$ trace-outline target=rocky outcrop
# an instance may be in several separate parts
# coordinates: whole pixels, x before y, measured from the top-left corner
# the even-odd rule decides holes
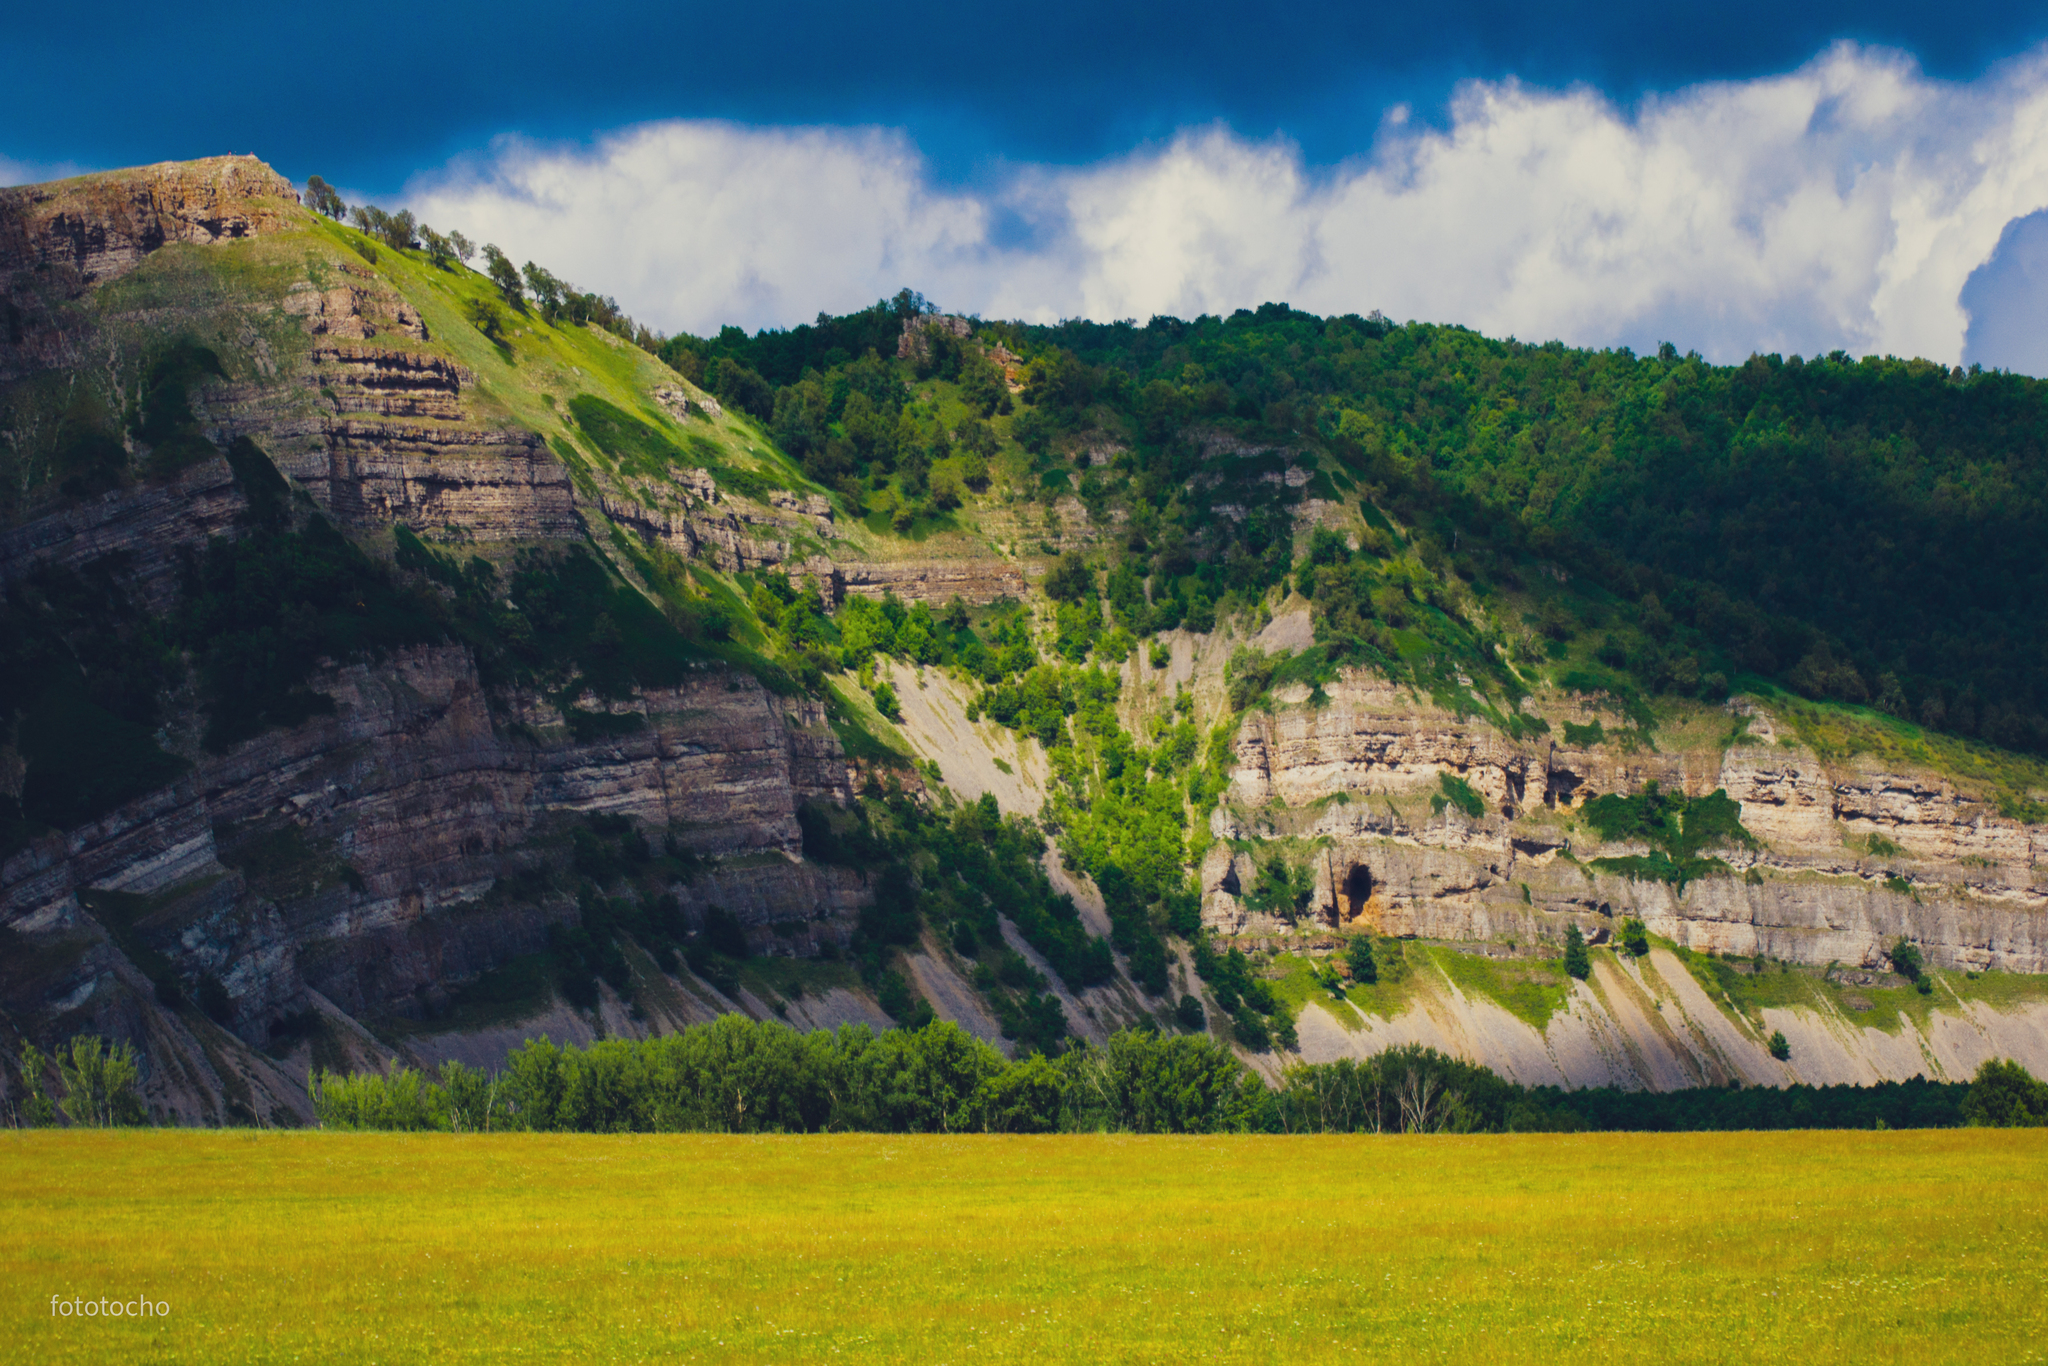
[[[352,1018],[404,1017],[431,1008],[453,985],[546,945],[549,927],[576,919],[572,883],[550,877],[567,864],[567,827],[590,815],[617,816],[710,862],[673,888],[687,910],[719,905],[739,916],[759,953],[807,954],[842,945],[867,894],[858,873],[804,863],[795,810],[805,799],[848,800],[848,767],[818,703],[774,698],[750,676],[707,667],[685,683],[607,706],[587,697],[579,707],[612,714],[606,738],[576,742],[553,705],[530,694],[488,703],[466,650],[442,645],[336,669],[314,683],[335,700],[335,713],[200,760],[185,778],[88,825],[39,841],[0,866],[0,927],[31,954],[71,954],[70,967],[38,974],[0,1004],[17,1021],[67,1017],[66,1029],[95,1028],[131,1037],[135,1011],[155,1017],[150,975],[175,982],[207,976],[224,984],[234,1033],[255,1046],[318,1001]],[[167,1105],[190,1068],[166,1064],[151,1074]],[[177,1105],[201,1103],[178,1090]]]
[[[286,452],[277,463],[309,492],[316,503],[345,526],[359,529],[401,523],[417,531],[453,527],[478,539],[504,541],[576,538],[583,534],[567,469],[535,433],[373,419],[362,417],[264,427],[264,436]]]
[[[1540,763],[1531,752],[1476,718],[1459,719],[1417,700],[1410,691],[1378,678],[1357,677],[1330,689],[1330,704],[1314,708],[1299,705],[1249,714],[1238,736],[1231,795],[1247,807],[1275,801],[1294,806],[1343,792],[1352,796],[1417,792],[1433,787],[1439,773],[1448,772],[1466,779],[1496,809],[1517,810],[1526,798],[1529,770]]]
[[[387,417],[461,421],[465,415],[459,398],[463,390],[476,382],[472,372],[444,358],[428,354],[360,348],[322,346],[311,352],[312,371],[304,383],[320,390],[336,413],[369,413]]]
[[[415,309],[401,297],[374,284],[374,275],[345,263],[338,267],[343,274],[360,278],[367,283],[344,282],[324,289],[303,281],[292,285],[280,301],[284,313],[301,318],[308,334],[316,337],[360,341],[375,337],[380,330],[389,331],[423,342],[429,340],[429,332]]]
[[[785,564],[792,552],[787,536],[793,523],[769,514],[743,512],[736,504],[691,496],[681,506],[656,506],[607,490],[599,492],[599,506],[608,518],[687,557],[705,559],[727,573]]]
[[[173,242],[206,244],[255,236],[291,223],[299,201],[290,183],[253,156],[233,156],[158,165],[0,191],[0,276],[26,270],[55,271],[83,287],[105,282],[127,272],[151,252]]]
[[[1626,915],[1690,948],[1815,964],[1881,965],[1898,938],[1911,939],[1936,966],[2048,973],[2048,836],[1961,794],[1948,781],[1861,764],[1824,766],[1812,752],[1783,736],[1760,707],[1743,702],[1749,733],[1731,747],[1663,753],[1615,742],[1574,749],[1537,734],[1517,742],[1478,718],[1459,718],[1384,680],[1354,675],[1330,686],[1326,706],[1289,705],[1249,716],[1238,737],[1230,800],[1215,816],[1215,833],[1234,842],[1288,834],[1309,842],[1314,884],[1310,924],[1447,940],[1554,943],[1572,921],[1598,940]],[[1569,811],[1593,792],[1636,792],[1650,781],[1694,795],[1725,789],[1760,846],[1718,851],[1732,872],[1674,885],[1594,869],[1593,858],[1647,853],[1643,846],[1607,846]],[[1202,871],[1206,923],[1231,935],[1278,936],[1300,931],[1301,923],[1248,909],[1244,893],[1255,875],[1253,855],[1214,847]],[[1485,800],[1485,814],[1471,818],[1441,800],[1441,776],[1460,778]]]
[[[110,557],[122,566],[123,579],[142,605],[161,613],[176,600],[176,574],[183,555],[203,548],[210,537],[227,533],[248,506],[225,459],[202,461],[169,481],[130,485],[65,506],[0,532],[0,584],[10,583],[45,564],[75,569]]]
[[[930,353],[931,337],[936,334],[962,341],[972,335],[972,326],[969,320],[960,316],[931,314],[903,319],[896,355],[898,359],[916,361],[926,359]]]
[[[867,562],[851,561],[816,561],[805,564],[804,573],[817,577],[833,605],[841,604],[851,595],[878,597],[890,592],[902,599],[940,605],[958,596],[971,605],[985,605],[1003,598],[1024,599],[1027,581],[1018,565],[996,559],[959,559],[940,561]]]

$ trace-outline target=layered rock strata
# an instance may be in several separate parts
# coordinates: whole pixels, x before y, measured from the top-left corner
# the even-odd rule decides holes
[[[0,274],[28,270],[59,271],[87,287],[125,274],[150,253],[172,242],[206,244],[255,236],[288,225],[300,200],[289,182],[252,156],[233,156],[158,165],[0,191]]]
[[[184,555],[201,549],[210,537],[228,533],[248,506],[225,459],[200,461],[168,482],[129,485],[55,510],[37,519],[0,531],[0,585],[10,583],[46,564],[75,570],[108,558],[121,565],[123,579],[139,602],[154,612],[165,612],[177,599],[177,571]]]
[[[666,507],[640,489],[641,497],[609,490],[600,491],[598,504],[607,517],[689,558],[704,558],[726,573],[781,565],[791,561],[796,534],[830,540],[835,534],[832,506],[823,496],[773,492],[766,507],[727,498],[707,471],[683,471],[673,487],[681,502]]]
[[[297,1012],[329,1006],[352,1018],[402,1017],[429,1010],[458,983],[547,944],[549,927],[576,919],[575,899],[539,874],[566,863],[568,826],[587,815],[618,816],[711,862],[673,890],[691,911],[719,904],[739,917],[757,953],[808,954],[843,944],[867,894],[858,873],[804,863],[795,810],[804,799],[848,800],[848,768],[818,703],[773,698],[752,677],[716,669],[605,709],[638,725],[598,741],[574,742],[551,704],[531,694],[504,700],[494,718],[466,650],[442,645],[334,670],[314,684],[335,699],[335,714],[204,757],[184,779],[89,824],[39,841],[0,866],[0,927],[47,968],[0,1005],[19,1018],[63,1016],[60,1033],[92,1030],[137,1038],[139,1015],[160,1015],[145,968],[155,962],[175,981],[205,975],[223,984],[235,1034],[258,1046]],[[161,1058],[150,1083],[167,1105],[201,1103],[177,1089],[191,1061]]]
[[[958,597],[972,605],[985,605],[1004,598],[1023,600],[1028,584],[1020,566],[992,558],[933,561],[873,562],[846,561],[806,563],[803,571],[818,578],[831,604],[841,604],[851,595],[878,597],[889,592],[904,600],[940,605]]]
[[[1447,940],[1555,941],[1573,920],[1598,941],[1628,914],[1686,947],[1808,963],[1882,964],[1892,943],[1907,937],[1938,967],[2048,972],[2048,836],[1961,794],[1945,781],[1862,763],[1828,768],[1752,706],[1748,735],[1729,748],[1663,754],[1606,744],[1576,749],[1539,737],[1518,743],[1477,718],[1460,719],[1383,680],[1352,676],[1328,688],[1329,704],[1251,714],[1238,737],[1230,800],[1214,817],[1214,832],[1230,842],[1293,834],[1313,845],[1312,923]],[[1694,796],[1725,789],[1760,846],[1716,850],[1731,871],[1678,886],[1595,870],[1592,859],[1650,852],[1641,845],[1606,846],[1568,812],[1593,792],[1638,792],[1651,780]],[[1213,847],[1202,870],[1206,921],[1224,934],[1270,936],[1294,933],[1300,924],[1246,907],[1256,860],[1224,843]],[[1485,799],[1485,814],[1472,819],[1440,799],[1442,774],[1459,778]],[[1872,834],[1899,853],[1870,854]]]

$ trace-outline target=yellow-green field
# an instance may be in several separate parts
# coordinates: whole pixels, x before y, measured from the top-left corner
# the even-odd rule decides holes
[[[0,1358],[23,1362],[1114,1361],[1542,1360],[2015,1362],[2048,1356],[2048,1132],[1959,1132],[1439,1138],[769,1138],[38,1132],[0,1136]],[[171,1310],[159,1323],[50,1318],[52,1295],[159,1300]]]

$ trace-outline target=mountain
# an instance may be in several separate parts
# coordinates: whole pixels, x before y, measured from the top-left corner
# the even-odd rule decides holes
[[[0,1029],[10,1046],[94,1033],[135,1043],[156,1112],[194,1122],[299,1123],[308,1068],[497,1058],[525,1036],[639,1035],[735,1009],[809,1026],[951,1018],[1011,1049],[1056,1049],[1128,1026],[1215,1029],[1264,1069],[1418,1038],[1534,1081],[1652,1085],[1965,1073],[1993,1054],[2048,1066],[2040,565],[2042,385],[1907,361],[1757,357],[1744,366],[1494,341],[1460,330],[1264,307],[1225,318],[1040,328],[944,316],[912,293],[792,331],[663,339],[548,273],[373,208],[339,222],[254,158],[229,156],[0,191],[0,584]],[[1558,957],[1573,926],[1595,946],[1582,981]]]

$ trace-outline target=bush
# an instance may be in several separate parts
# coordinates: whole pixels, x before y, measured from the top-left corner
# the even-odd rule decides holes
[[[1448,806],[1455,807],[1470,819],[1479,819],[1485,815],[1485,801],[1466,781],[1447,772],[1439,774],[1440,794],[1433,794],[1431,800],[1433,813],[1440,813]]]
[[[1374,956],[1370,936],[1364,933],[1351,938],[1346,946],[1346,964],[1354,981],[1364,984],[1375,984],[1378,980],[1378,969]]]
[[[1789,1042],[1781,1030],[1774,1031],[1769,1040],[1767,1046],[1770,1056],[1780,1061],[1789,1060],[1790,1050]]]
[[[1887,950],[1887,956],[1895,971],[1909,980],[1918,982],[1923,979],[1924,959],[1916,945],[1902,937]]]
[[[1651,949],[1645,924],[1639,918],[1629,917],[1624,919],[1620,937],[1624,949],[1633,956],[1639,958],[1647,955]]]
[[[1062,555],[1048,573],[1043,583],[1043,588],[1047,596],[1056,602],[1078,604],[1094,594],[1094,577],[1085,560],[1079,553],[1070,551]]]
[[[1205,1030],[1207,1026],[1207,1018],[1203,1007],[1198,998],[1191,994],[1183,994],[1175,1010],[1175,1019],[1181,1028],[1189,1032],[1197,1032]]]
[[[65,1094],[58,1105],[73,1124],[85,1127],[133,1126],[143,1123],[145,1113],[137,1088],[139,1074],[133,1051],[127,1040],[112,1045],[96,1035],[76,1035],[55,1056]]]
[[[17,1112],[17,1122],[24,1127],[47,1127],[55,1123],[56,1107],[44,1090],[47,1057],[31,1043],[24,1041],[19,1060],[21,1083],[25,1094]]]

